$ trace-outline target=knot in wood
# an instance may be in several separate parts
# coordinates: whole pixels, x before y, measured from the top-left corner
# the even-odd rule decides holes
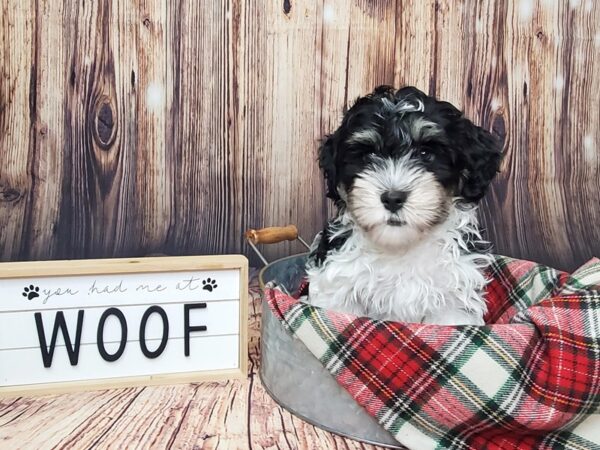
[[[96,142],[99,147],[107,151],[113,143],[116,137],[116,128],[112,105],[105,99],[100,102],[98,107],[95,110],[95,121],[94,119],[95,126],[93,132],[94,137]]]
[[[6,202],[9,203],[16,202],[20,199],[22,195],[21,194],[18,190],[11,187],[0,187],[0,201]]]
[[[283,3],[283,11],[286,16],[289,16],[290,13],[292,8],[291,0],[284,0]]]
[[[492,129],[495,134],[500,137],[503,142],[506,135],[506,129],[505,120],[503,116],[503,110],[499,110],[494,118],[492,125]]]

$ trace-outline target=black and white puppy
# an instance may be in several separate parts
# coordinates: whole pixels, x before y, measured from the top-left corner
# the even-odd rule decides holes
[[[483,270],[490,263],[491,255],[474,250],[482,242],[476,215],[476,204],[483,196],[501,161],[501,146],[496,138],[464,117],[462,113],[449,103],[437,100],[410,86],[396,91],[383,85],[356,102],[344,116],[340,127],[326,139],[320,150],[319,161],[327,183],[327,196],[336,203],[338,214],[315,239],[308,261],[309,303],[329,309],[385,320],[454,325],[466,324],[481,325],[487,308],[482,293],[486,281]]]

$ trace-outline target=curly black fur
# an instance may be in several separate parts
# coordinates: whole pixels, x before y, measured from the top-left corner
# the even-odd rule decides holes
[[[422,163],[435,174],[441,184],[453,190],[453,194],[463,199],[465,203],[475,203],[483,197],[501,162],[502,154],[500,142],[495,136],[466,119],[460,111],[448,102],[439,101],[414,87],[405,87],[397,91],[388,86],[380,86],[370,94],[358,99],[344,116],[340,127],[322,143],[319,153],[319,164],[324,173],[327,184],[327,194],[339,207],[344,205],[338,189],[341,184],[351,190],[353,180],[364,167],[366,156],[375,154],[384,157],[398,157],[416,149],[426,155]],[[354,131],[361,129],[376,129],[380,131],[382,140],[377,146],[348,144],[348,140]],[[417,119],[424,119],[438,125],[443,133],[416,139],[406,139],[411,136],[410,125]],[[416,102],[423,103],[423,111],[397,112],[392,106]]]
[[[338,225],[335,220],[334,220],[327,224],[327,225],[317,238],[318,244],[310,251],[309,259],[313,261],[318,265],[321,265],[326,258],[328,253],[333,250],[337,250],[342,247],[342,246],[350,236],[351,232],[347,231],[338,235],[334,235],[334,231]]]

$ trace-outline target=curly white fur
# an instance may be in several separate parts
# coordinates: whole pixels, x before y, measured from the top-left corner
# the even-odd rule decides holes
[[[480,240],[475,208],[460,209],[454,201],[449,209],[447,220],[426,232],[406,250],[388,252],[374,245],[365,233],[364,229],[356,224],[349,213],[345,212],[339,218],[332,238],[351,231],[351,235],[340,248],[329,253],[322,265],[310,264],[307,269],[310,286],[310,295],[308,301],[315,306],[383,320],[453,325],[461,324],[482,325],[486,307],[482,294],[486,281],[482,270],[491,260],[491,256],[469,252],[467,239]],[[318,245],[320,236],[316,237],[313,247]]]

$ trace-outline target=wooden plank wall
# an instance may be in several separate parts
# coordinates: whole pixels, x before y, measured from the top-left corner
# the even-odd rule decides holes
[[[590,0],[423,0],[274,0],[269,2],[225,0],[207,2],[154,0],[104,0],[95,2],[38,0],[7,0],[2,5],[0,51],[0,260],[138,256],[150,253],[189,254],[248,251],[240,235],[246,227],[296,223],[306,239],[318,232],[332,208],[323,199],[323,184],[315,162],[318,139],[335,128],[344,107],[377,84],[411,84],[456,104],[477,122],[505,137],[507,155],[502,171],[481,208],[483,223],[499,252],[571,269],[600,251],[600,153],[600,4]],[[270,259],[301,250],[294,244],[285,244],[265,250]]]

